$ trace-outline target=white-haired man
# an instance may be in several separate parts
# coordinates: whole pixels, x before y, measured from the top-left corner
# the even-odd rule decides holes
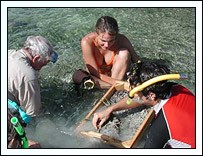
[[[38,78],[39,70],[44,66],[50,61],[54,63],[57,61],[58,56],[50,42],[45,38],[41,36],[28,36],[26,40],[22,49],[18,50],[8,50],[8,107],[16,107],[15,109],[19,110],[17,106],[26,112],[24,113],[31,117],[35,116],[40,113],[41,103],[40,86]]]

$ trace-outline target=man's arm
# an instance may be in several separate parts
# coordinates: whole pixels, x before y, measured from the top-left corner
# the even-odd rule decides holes
[[[128,98],[129,97],[124,97],[124,98],[119,101],[119,102],[115,104],[110,106],[106,109],[104,111],[95,113],[92,121],[94,127],[97,129],[102,126],[105,121],[109,118],[111,113],[115,111],[118,111],[128,109],[135,108],[139,106],[140,106],[140,104],[134,101],[129,105],[126,103]]]

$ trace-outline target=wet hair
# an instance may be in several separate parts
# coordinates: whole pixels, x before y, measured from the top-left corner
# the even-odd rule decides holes
[[[53,47],[49,41],[45,38],[41,36],[28,36],[24,44],[24,47],[33,57],[38,54],[44,58],[48,60],[52,60],[52,55],[54,54],[54,50]]]
[[[155,77],[167,74],[170,74],[170,69],[168,69],[165,65],[161,64],[159,64],[156,62],[149,62],[143,63],[144,62],[133,63],[127,75],[130,85],[134,85],[141,84]],[[172,83],[166,81],[168,80],[163,80],[163,81],[158,82],[147,87],[142,90],[143,95],[146,96],[150,93],[148,92],[152,92],[156,94],[156,98],[165,99],[168,94],[169,94],[171,89]]]
[[[97,21],[95,26],[96,30],[97,33],[100,34],[98,33],[108,32],[110,36],[111,35],[117,35],[119,31],[117,22],[113,17],[107,16],[104,16],[100,17]]]

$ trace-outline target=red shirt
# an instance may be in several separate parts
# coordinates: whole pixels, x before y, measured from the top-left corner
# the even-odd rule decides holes
[[[189,90],[184,87],[179,85],[175,85],[172,89],[172,93],[171,97],[168,101],[163,107],[163,112],[165,115],[167,122],[167,126],[168,124],[170,138],[176,140],[180,141],[187,144],[191,145],[191,148],[195,148],[195,97]]]

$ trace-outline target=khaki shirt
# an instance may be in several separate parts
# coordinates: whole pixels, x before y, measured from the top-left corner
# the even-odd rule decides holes
[[[8,91],[12,94],[23,109],[25,110],[28,115],[33,116],[37,115],[39,112],[41,105],[40,85],[38,79],[39,74],[38,71],[34,70],[30,64],[30,61],[22,50],[8,50]]]

